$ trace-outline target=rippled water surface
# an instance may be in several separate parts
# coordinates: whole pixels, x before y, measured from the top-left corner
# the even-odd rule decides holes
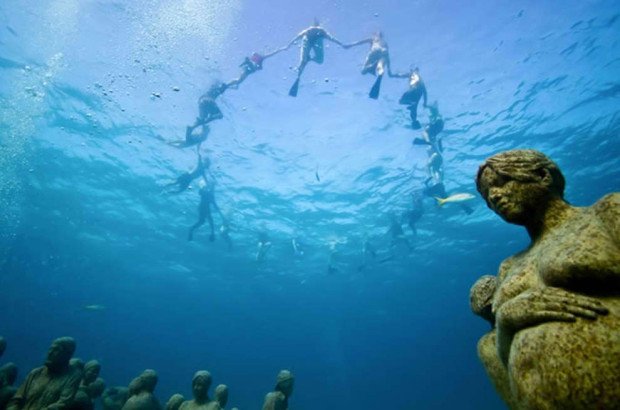
[[[489,155],[510,148],[537,148],[552,157],[566,174],[568,201],[587,206],[607,192],[620,190],[620,169],[620,8],[617,1],[378,1],[116,0],[4,0],[0,6],[0,332],[10,343],[4,358],[20,365],[20,377],[40,363],[51,338],[66,334],[76,337],[79,357],[100,359],[107,385],[122,385],[146,367],[160,371],[158,395],[163,402],[175,391],[190,395],[192,373],[204,367],[212,372],[215,384],[229,384],[231,405],[244,409],[259,408],[279,369],[289,368],[298,376],[290,405],[292,409],[451,408],[502,408],[476,357],[476,342],[488,327],[468,310],[468,289],[481,274],[495,273],[499,262],[528,243],[524,230],[501,222],[478,197],[473,181],[478,165]],[[410,144],[421,132],[410,129],[408,114],[397,102],[408,83],[401,79],[385,79],[378,101],[366,98],[373,79],[360,74],[366,46],[345,50],[328,45],[324,65],[308,64],[296,99],[287,95],[299,54],[295,47],[265,61],[264,69],[218,99],[224,118],[211,124],[211,133],[201,152],[211,158],[217,201],[231,224],[232,251],[219,236],[210,243],[206,225],[188,243],[187,230],[197,218],[197,185],[177,196],[162,195],[162,184],[195,166],[196,151],[171,147],[165,143],[182,137],[197,115],[197,100],[212,81],[235,78],[246,54],[275,50],[318,17],[336,38],[349,43],[383,29],[396,72],[418,67],[444,118],[445,180],[447,191],[476,194],[469,216],[453,205],[438,209],[429,197],[416,236],[402,223],[413,250],[392,243],[388,226],[411,207],[411,196],[425,181],[426,149]],[[265,231],[273,244],[263,261],[256,262],[257,239]],[[304,256],[296,256],[290,243],[294,237],[304,246]],[[365,241],[377,250],[375,259],[363,255]],[[419,107],[420,119],[427,123],[427,113]]]

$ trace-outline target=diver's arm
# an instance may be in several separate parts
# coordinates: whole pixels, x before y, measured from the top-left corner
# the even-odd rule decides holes
[[[372,39],[371,40],[370,38],[361,40],[348,44],[344,44],[343,47],[347,49],[350,48],[367,43],[370,44],[372,44]]]
[[[323,37],[326,39],[339,45],[342,47],[345,47],[344,44],[331,35],[330,33],[325,30],[323,30]]]
[[[392,73],[390,68],[390,70],[388,72],[389,77],[396,78],[408,78],[412,75],[409,73]]]
[[[295,36],[288,44],[285,48],[286,49],[287,49],[292,46],[295,42],[301,38],[306,35],[307,29],[305,29]]]
[[[277,54],[290,48],[290,44],[286,46],[284,46],[269,53],[262,55],[263,59],[264,60],[273,56]]]

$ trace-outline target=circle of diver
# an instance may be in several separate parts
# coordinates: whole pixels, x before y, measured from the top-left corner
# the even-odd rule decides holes
[[[362,75],[371,74],[375,79],[367,96],[372,99],[378,99],[383,78],[386,73],[391,78],[400,78],[408,80],[408,87],[398,101],[409,111],[410,127],[414,130],[422,130],[421,137],[414,137],[412,144],[426,147],[428,159],[426,165],[427,176],[422,187],[412,194],[411,209],[403,215],[413,234],[417,235],[416,224],[424,214],[423,196],[434,198],[439,206],[449,203],[457,203],[467,215],[474,212],[465,202],[475,197],[467,192],[448,195],[444,185],[443,154],[443,142],[440,134],[444,128],[444,122],[436,102],[428,104],[427,90],[418,67],[402,73],[392,71],[388,45],[382,32],[375,32],[368,38],[346,44],[341,42],[331,34],[315,19],[312,25],[301,31],[286,45],[267,54],[251,53],[239,66],[241,71],[238,77],[227,82],[215,81],[198,100],[198,115],[193,124],[186,127],[185,139],[169,142],[173,147],[184,148],[196,147],[197,161],[193,170],[184,173],[164,186],[164,193],[177,194],[185,191],[195,179],[200,178],[199,192],[198,220],[190,227],[187,239],[192,242],[196,230],[208,221],[210,230],[209,241],[215,241],[215,230],[212,211],[217,212],[222,220],[220,234],[230,250],[233,244],[230,235],[231,225],[218,206],[215,196],[215,178],[210,169],[210,160],[201,156],[200,147],[208,138],[210,131],[209,123],[225,117],[215,100],[229,89],[236,89],[251,75],[262,70],[265,61],[299,43],[300,53],[299,61],[295,69],[296,77],[288,92],[290,97],[297,97],[303,72],[309,62],[324,64],[324,41],[330,41],[346,49],[368,44],[369,48],[361,71]],[[392,214],[388,233],[391,237],[391,247],[403,244],[410,250],[411,246],[404,234],[399,218]],[[257,261],[262,261],[272,244],[265,231],[261,231],[258,238]],[[419,100],[429,112],[429,122],[423,129],[417,117]],[[375,258],[376,252],[366,239],[361,250],[365,260],[368,256]],[[296,257],[303,257],[302,245],[297,237],[291,243]],[[332,262],[336,252],[334,243],[330,248],[328,274],[338,270]],[[394,255],[378,260],[382,263],[392,259]],[[314,175],[320,183],[318,168]],[[357,270],[364,269],[365,263]]]

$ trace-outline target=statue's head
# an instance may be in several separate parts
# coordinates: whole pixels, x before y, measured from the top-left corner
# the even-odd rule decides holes
[[[476,179],[477,189],[486,201],[487,206],[508,222],[523,225],[534,215],[536,210],[546,206],[552,197],[563,198],[565,184],[565,180],[558,166],[541,152],[529,149],[506,151],[495,155],[489,158],[480,166]]]
[[[166,405],[166,410],[178,410],[183,402],[185,401],[185,399],[183,395],[177,393],[172,396],[171,396]]]
[[[105,381],[101,378],[96,378],[95,380],[88,385],[87,389],[89,397],[94,400],[102,395],[105,389]]]
[[[87,385],[95,381],[99,375],[101,368],[100,363],[96,360],[91,360],[86,362],[84,366],[83,373],[83,382]]]
[[[153,393],[157,384],[158,380],[158,376],[156,371],[151,369],[145,369],[139,377],[141,385],[141,390],[144,390]]]
[[[283,393],[287,397],[291,396],[294,386],[294,376],[290,371],[286,370],[281,370],[278,375],[275,390]]]
[[[11,386],[15,383],[18,373],[18,367],[14,363],[10,362],[0,367],[0,381],[4,380],[7,385]]]
[[[76,343],[74,339],[70,337],[61,337],[53,341],[48,351],[47,358],[45,364],[51,370],[61,369],[67,367],[72,356],[76,348]]]
[[[227,385],[221,384],[216,387],[214,395],[214,399],[218,402],[222,409],[227,405],[228,399],[228,389]]]
[[[208,398],[208,391],[212,382],[212,378],[210,373],[205,370],[200,370],[195,373],[192,380],[192,390],[195,400],[199,401],[203,401]]]

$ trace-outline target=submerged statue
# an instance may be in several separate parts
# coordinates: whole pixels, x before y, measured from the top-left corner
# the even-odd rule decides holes
[[[294,386],[294,376],[289,370],[281,370],[277,377],[277,382],[273,392],[268,393],[265,398],[262,410],[288,410],[288,399],[292,394]]]
[[[44,365],[31,371],[8,404],[7,410],[18,410],[65,409],[70,405],[77,391],[81,378],[81,372],[68,364],[76,348],[76,344],[73,338],[67,337],[55,339],[50,348]]]
[[[481,278],[472,289],[472,309],[493,323],[493,330],[479,341],[478,353],[497,390],[512,409],[611,409],[620,407],[620,193],[609,194],[590,207],[573,207],[563,199],[565,180],[557,165],[543,154],[533,150],[515,150],[501,153],[489,158],[479,169],[476,182],[479,191],[489,207],[507,222],[525,226],[531,240],[529,247],[502,262],[496,279]]]
[[[106,388],[103,393],[102,398],[102,404],[104,410],[121,410],[124,405],[128,399],[129,393],[127,387],[119,386]]]
[[[221,409],[225,408],[228,402],[228,398],[229,392],[228,386],[223,384],[219,384],[215,389],[214,396],[214,401],[216,401]]]
[[[14,363],[10,362],[0,367],[0,409],[5,409],[9,401],[14,395],[17,389],[13,385],[17,379],[18,371],[18,367]]]
[[[142,372],[141,375],[132,380],[129,386],[129,398],[123,406],[121,410],[162,410],[158,400],[154,395],[154,391],[158,381],[158,376],[156,370],[148,369]]]
[[[185,400],[184,396],[180,394],[176,393],[176,394],[172,395],[168,401],[165,408],[167,410],[179,410],[179,409],[181,405]]]
[[[212,382],[211,374],[205,370],[200,370],[195,373],[192,380],[192,391],[194,399],[192,400],[183,402],[179,409],[180,410],[212,410],[219,410],[220,408],[218,403],[209,399],[208,392]]]

